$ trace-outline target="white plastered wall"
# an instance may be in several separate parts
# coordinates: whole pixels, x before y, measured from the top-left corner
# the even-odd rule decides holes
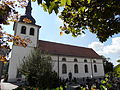
[[[59,58],[59,75],[60,77],[65,79],[68,78],[68,73],[71,72],[72,72],[72,76],[77,78],[90,77],[103,77],[104,76],[104,72],[103,61],[101,59],[97,59],[84,58],[77,57],[63,56],[52,55],[52,58],[54,62],[54,65],[53,70],[55,70],[58,74],[58,56]],[[66,74],[62,74],[62,64],[66,64],[67,66],[67,73]],[[78,66],[78,73],[74,73],[74,65],[77,64]],[[88,73],[85,73],[84,66],[86,63],[88,66]],[[97,65],[97,72],[94,72],[94,65]],[[66,58],[66,62],[64,62],[63,63],[62,58]],[[78,61],[79,62],[74,62],[75,57]],[[97,63],[93,63],[93,60],[97,61],[95,62]],[[88,61],[86,62],[84,62],[85,59]]]
[[[14,82],[16,81],[17,69],[19,68],[21,61],[22,63],[23,58],[28,56],[31,52],[32,49],[33,51],[33,48],[37,46],[38,37],[39,33],[39,28],[41,28],[35,25],[27,24],[19,22],[17,24],[16,22],[14,28],[15,36],[19,35],[17,36],[19,36],[23,39],[30,38],[31,42],[32,43],[28,43],[28,46],[24,48],[25,47],[19,46],[17,46],[13,45],[12,50],[11,56],[9,64],[8,75],[8,81],[10,82]],[[24,26],[26,27],[26,34],[21,34],[21,27]],[[30,28],[34,28],[34,35],[30,35],[29,32],[30,34]]]

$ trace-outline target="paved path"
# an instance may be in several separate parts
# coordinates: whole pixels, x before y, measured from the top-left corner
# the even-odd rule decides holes
[[[0,87],[1,89],[0,90],[12,90],[18,87],[18,86],[10,83],[4,82],[1,80]]]

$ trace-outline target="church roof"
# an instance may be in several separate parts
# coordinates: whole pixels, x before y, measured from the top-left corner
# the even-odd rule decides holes
[[[42,51],[46,51],[47,53],[55,55],[70,56],[81,57],[86,58],[90,58],[101,59],[101,55],[100,57],[93,49],[89,48],[82,47],[69,45],[63,44],[52,42],[39,40],[38,43],[38,48],[39,46]]]

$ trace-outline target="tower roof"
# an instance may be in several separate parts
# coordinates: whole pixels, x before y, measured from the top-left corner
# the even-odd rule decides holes
[[[25,23],[34,24],[36,23],[36,22],[34,18],[32,17],[31,13],[32,13],[31,0],[29,0],[28,5],[26,7],[25,15],[23,15],[21,16],[19,21],[21,22],[25,22],[25,18],[26,19],[30,21]]]

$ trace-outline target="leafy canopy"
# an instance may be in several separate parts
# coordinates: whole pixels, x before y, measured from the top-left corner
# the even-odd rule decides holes
[[[120,63],[120,59],[116,61],[118,62],[119,63]]]
[[[36,1],[43,7],[44,11],[46,11],[50,14],[54,11],[57,15],[60,7],[64,7],[64,9],[59,17],[63,20],[64,25],[59,28],[67,34],[72,33],[72,36],[76,37],[81,34],[86,32],[84,31],[87,29],[94,34],[96,34],[98,39],[102,42],[104,42],[111,36],[112,38],[112,35],[120,33],[120,12],[120,1],[118,0],[33,0],[31,1]],[[2,2],[2,4],[0,4],[0,24],[8,24],[9,22],[8,18],[10,15],[13,16],[11,12],[14,12],[12,13],[16,14],[16,18],[11,17],[13,18],[9,19],[12,21],[16,21],[18,18],[18,12],[15,11],[16,6],[19,7],[25,7],[26,5],[26,1],[28,0],[18,0],[17,2],[21,4],[19,5],[15,4],[16,2],[17,1],[11,1],[9,2],[8,0],[4,1],[4,0]],[[20,3],[25,3],[23,4]]]
[[[114,68],[114,72],[115,72],[117,77],[120,77],[120,64],[116,65]]]
[[[104,42],[111,36],[112,38],[112,35],[120,33],[120,15],[120,1],[118,0],[37,0],[38,3],[42,5],[43,9],[51,14],[54,10],[56,14],[57,14],[59,10],[59,7],[64,6],[64,10],[62,11],[60,16],[59,17],[63,20],[64,26],[62,27],[61,25],[60,29],[64,31],[67,34],[72,33],[72,36],[76,37],[81,34],[86,32],[85,31],[87,28],[91,33],[96,34],[98,39],[102,42]],[[36,0],[32,0],[35,1],[37,1]]]
[[[60,28],[68,34],[71,33],[75,37],[79,35],[81,35],[81,33],[85,33],[86,28],[87,29],[91,32],[97,35],[97,38],[102,42],[106,41],[109,37],[115,34],[116,34],[120,33],[120,1],[118,0],[72,0],[71,7],[70,5],[66,5],[66,7],[64,9],[61,13],[60,17],[64,22],[64,26]]]

